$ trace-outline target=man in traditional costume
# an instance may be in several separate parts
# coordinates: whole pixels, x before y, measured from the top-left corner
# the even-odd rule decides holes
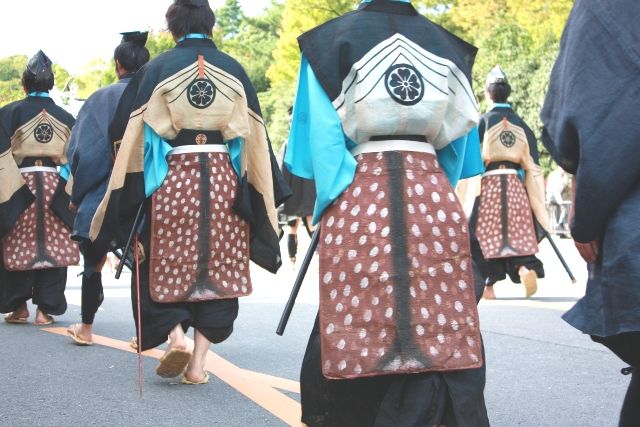
[[[148,32],[124,32],[121,42],[114,51],[114,61],[118,82],[98,90],[88,98],[79,113],[77,122],[70,137],[67,155],[74,182],[71,194],[72,205],[77,211],[72,238],[79,241],[84,261],[81,296],[81,311],[82,323],[72,324],[66,332],[79,345],[92,345],[92,328],[95,315],[103,300],[103,291],[101,270],[106,260],[106,253],[95,250],[89,239],[89,230],[92,218],[106,191],[109,178],[113,167],[112,148],[108,130],[120,98],[124,90],[134,75],[149,59],[149,53],[145,46]]]
[[[481,180],[481,192],[475,203],[470,219],[472,250],[473,257],[485,279],[484,298],[496,299],[493,285],[509,276],[514,283],[523,283],[527,299],[537,291],[537,278],[545,277],[543,263],[534,255],[538,252],[537,226],[547,228],[548,218],[545,205],[543,176],[540,168],[536,138],[527,124],[518,116],[507,102],[511,89],[506,76],[500,67],[496,66],[488,75],[486,83],[486,94],[493,104],[493,108],[482,117],[479,128],[483,160],[487,169]],[[524,176],[524,185],[520,177]]]
[[[293,174],[316,181],[317,196],[313,221],[321,225],[319,248],[320,312],[308,344],[301,371],[302,421],[310,426],[431,426],[435,425],[486,426],[488,422],[483,395],[485,372],[472,269],[468,224],[453,189],[458,179],[483,173],[477,130],[479,115],[470,83],[476,49],[420,15],[408,1],[373,0],[298,37],[302,60],[291,133],[285,161]]]
[[[69,211],[69,197],[65,189],[69,175],[65,150],[74,121],[72,116],[56,104],[49,96],[49,90],[53,88],[54,78],[51,60],[40,50],[28,63],[22,75],[22,84],[27,96],[0,109],[0,211],[0,229],[2,260],[0,267],[2,279],[0,286],[0,312],[11,313],[4,318],[7,323],[27,323],[29,316],[27,302],[30,298],[37,307],[35,325],[45,325],[53,323],[52,315],[63,315],[68,305],[64,294],[67,278],[67,266],[79,263],[78,245],[69,238],[74,215]]]
[[[632,376],[620,416],[619,426],[624,427],[640,426],[640,263],[638,254],[640,247],[640,165],[637,161],[640,144],[640,122],[638,118],[640,89],[640,53],[637,48],[640,37],[640,6],[636,0],[615,0],[604,2],[593,0],[577,0],[570,15],[561,41],[560,52],[551,74],[549,87],[541,115],[544,126],[543,142],[556,162],[574,177],[573,212],[571,232],[578,250],[587,263],[589,272],[585,297],[563,316],[568,323],[608,348],[630,366],[622,372]]]
[[[107,192],[92,221],[90,236],[97,248],[109,249],[124,245],[132,229],[138,234],[136,252],[139,268],[133,275],[132,286],[136,324],[141,336],[139,344],[143,350],[158,346],[170,338],[170,345],[155,371],[163,377],[174,377],[184,371],[182,382],[189,384],[207,383],[208,376],[204,370],[205,357],[211,342],[220,343],[231,335],[238,310],[238,297],[250,295],[252,289],[249,271],[249,259],[275,274],[281,264],[276,207],[290,193],[280,174],[267,134],[255,91],[240,63],[217,49],[210,36],[216,18],[206,0],[176,0],[166,11],[167,24],[177,43],[176,47],[152,60],[136,74],[123,93],[110,129],[110,137],[118,151]],[[191,325],[195,330],[195,348],[192,355],[187,349],[184,333]],[[136,280],[139,275],[140,299],[136,294]],[[135,216],[141,206],[144,215]],[[141,308],[138,322],[138,302]]]

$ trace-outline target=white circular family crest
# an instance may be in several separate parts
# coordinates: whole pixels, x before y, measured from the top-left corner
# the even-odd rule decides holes
[[[516,140],[514,133],[509,130],[506,130],[501,132],[499,137],[501,142],[504,147],[510,148],[515,144]]]
[[[393,100],[400,104],[409,106],[414,105],[421,101],[424,95],[425,90],[422,77],[418,70],[413,66],[409,64],[397,64],[390,67],[385,74],[385,84],[387,91]]]
[[[206,79],[195,79],[190,85],[187,90],[187,97],[190,104],[196,108],[201,109],[206,108],[212,104],[216,95],[216,89],[214,85],[210,80],[205,78]]]
[[[53,137],[53,128],[50,124],[46,123],[41,123],[35,128],[34,133],[34,137],[37,142],[45,144],[51,141]]]

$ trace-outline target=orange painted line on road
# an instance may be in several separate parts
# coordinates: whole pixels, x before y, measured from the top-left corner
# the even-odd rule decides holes
[[[269,375],[248,370],[240,369],[239,375],[244,377],[245,379],[257,382],[274,387],[281,390],[288,391],[293,393],[300,394],[300,386],[299,382]]]
[[[300,386],[297,382],[240,368],[210,350],[206,357],[205,367],[208,371],[286,423],[292,426],[301,426],[301,408],[299,403],[276,389],[277,388],[296,393],[300,393]],[[96,344],[131,353],[136,353],[127,342],[93,334],[93,342]],[[52,328],[42,328],[43,331],[63,336],[67,335],[66,328],[56,327]],[[164,351],[158,349],[146,350],[143,355],[157,359],[163,355]],[[192,346],[192,340],[188,343]]]

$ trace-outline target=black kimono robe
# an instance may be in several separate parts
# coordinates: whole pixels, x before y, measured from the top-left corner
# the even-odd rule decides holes
[[[495,106],[481,118],[479,129],[480,139],[483,146],[483,160],[490,174],[497,170],[511,172],[511,174],[488,176],[482,177],[481,194],[476,200],[470,217],[471,243],[473,257],[485,278],[487,285],[492,285],[508,276],[515,283],[520,283],[519,268],[523,266],[530,270],[534,270],[539,278],[544,277],[544,268],[540,260],[533,255],[538,252],[538,231],[540,227],[547,228],[547,213],[545,207],[543,178],[539,163],[539,155],[535,136],[529,127],[507,103]],[[481,232],[478,236],[478,222],[481,211],[483,215]],[[524,172],[524,183],[520,184],[519,171]],[[491,229],[495,232],[492,236],[486,236]]]
[[[91,224],[90,237],[97,248],[112,249],[125,244],[139,206],[149,198],[140,228],[141,260],[142,349],[147,349],[163,343],[171,329],[180,323],[185,327],[194,326],[215,343],[229,337],[238,308],[237,297],[251,293],[247,262],[249,258],[274,274],[281,264],[276,208],[290,193],[279,170],[269,141],[256,94],[245,72],[235,60],[217,49],[211,40],[187,38],[140,69],[124,91],[109,131],[117,155],[105,197],[98,208]],[[176,149],[188,149],[190,154],[172,155]],[[226,152],[210,152],[219,148]]]
[[[0,307],[4,313],[14,311],[30,298],[47,314],[60,315],[67,309],[64,291],[66,283],[66,267],[79,261],[78,247],[69,238],[73,216],[68,209],[69,197],[66,190],[67,180],[58,174],[57,167],[66,164],[65,149],[74,120],[72,116],[60,107],[49,97],[29,96],[23,100],[9,104],[0,110],[0,217],[0,236],[2,240],[2,261],[0,269],[4,270],[4,277],[0,286]]]
[[[596,263],[590,264],[586,295],[563,318],[585,334],[602,337],[640,331],[640,214],[640,168],[637,161],[640,144],[640,121],[638,117],[640,93],[640,52],[638,48],[640,21],[640,6],[636,0],[617,0],[605,3],[593,0],[581,0],[576,3],[568,21],[561,43],[561,50],[552,72],[548,91],[541,115],[544,126],[543,142],[556,162],[566,171],[576,176],[577,183],[574,206],[575,214],[571,227],[572,237],[579,242],[599,241],[600,255]]]
[[[474,129],[478,119],[477,106],[469,82],[476,49],[418,14],[410,3],[375,0],[315,28],[297,38],[304,57],[287,156],[295,173],[311,162],[319,200],[325,201],[331,192],[335,201],[315,211],[321,226],[319,249],[320,275],[320,313],[310,337],[301,370],[302,421],[309,426],[387,426],[431,425],[488,426],[483,394],[485,372],[474,297],[471,283],[468,229],[448,179],[440,165],[440,153],[453,148],[454,142]],[[312,129],[324,113],[341,124],[324,132],[302,132],[307,122]],[[333,154],[323,165],[300,153],[320,154],[318,147]],[[353,166],[350,171],[325,170],[340,164]],[[318,84],[323,93],[306,103]],[[306,144],[302,135],[323,135]],[[472,152],[463,148],[455,153],[462,159]],[[371,147],[371,151],[356,155],[358,147]],[[454,295],[465,303],[456,302],[444,300]],[[432,148],[430,155],[422,151],[426,146]],[[352,181],[334,179],[347,175]],[[320,101],[326,105],[319,114]],[[451,330],[447,319],[454,319]]]

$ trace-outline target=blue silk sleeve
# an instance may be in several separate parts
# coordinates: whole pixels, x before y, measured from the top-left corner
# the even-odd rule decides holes
[[[150,197],[163,183],[168,173],[168,165],[166,157],[173,147],[157,134],[152,128],[145,124],[144,133],[145,146],[144,151],[144,162],[145,192],[147,197]],[[229,150],[230,160],[235,171],[238,176],[241,168],[241,153],[244,142],[242,138],[236,138],[225,142]]]
[[[61,165],[59,171],[59,175],[66,181],[68,181],[70,176],[71,176],[71,172],[68,162],[67,164]]]
[[[350,185],[353,180],[357,163],[347,148],[348,141],[344,134],[340,119],[331,102],[318,81],[306,58],[302,56],[297,93],[294,105],[292,123],[284,163],[293,174],[303,178],[315,180],[317,196],[313,216],[313,224],[318,223],[324,210]]]
[[[449,179],[451,186],[455,188],[459,180],[472,177],[484,173],[484,166],[481,155],[478,128],[474,127],[468,134],[455,140],[445,147],[437,152],[437,154],[440,165]]]
[[[145,124],[144,127],[144,170],[145,192],[147,197],[150,197],[162,184],[168,173],[168,164],[166,158],[167,155],[172,148],[169,144],[156,133],[152,128]]]
[[[244,143],[244,139],[240,137],[231,140],[225,141],[229,151],[229,155],[231,163],[237,175],[241,177],[241,155]]]

